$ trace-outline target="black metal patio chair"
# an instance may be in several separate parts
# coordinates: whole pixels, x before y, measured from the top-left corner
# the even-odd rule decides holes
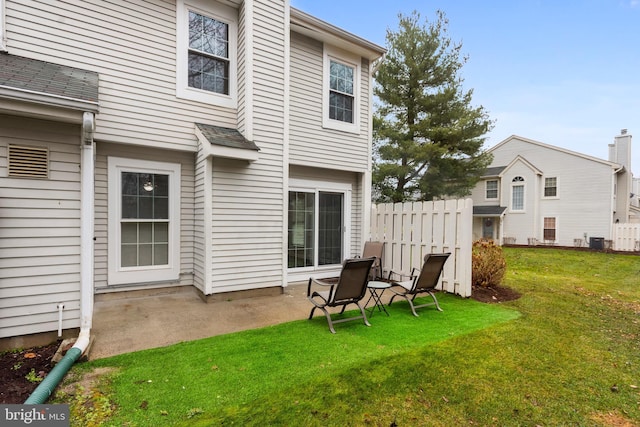
[[[442,311],[435,296],[434,292],[438,283],[444,266],[451,253],[441,253],[439,254],[427,254],[424,258],[424,262],[422,268],[418,270],[414,268],[411,273],[409,280],[401,281],[393,281],[392,275],[402,275],[398,273],[390,272],[389,276],[392,286],[389,290],[394,293],[390,300],[388,305],[390,306],[397,295],[407,300],[409,304],[414,316],[418,316],[416,309],[432,305],[435,305],[438,311]],[[434,301],[419,305],[414,305],[414,300],[418,294],[428,293]]]
[[[311,310],[309,318],[312,319],[316,307],[323,311],[327,319],[330,331],[336,333],[333,324],[359,319],[363,319],[365,325],[370,326],[365,313],[364,309],[360,304],[366,293],[370,270],[376,258],[358,258],[345,260],[339,277],[337,282],[328,282],[312,278],[309,279],[307,293],[307,297],[314,306]],[[331,315],[327,309],[329,307],[342,307],[340,314],[344,313],[346,306],[350,304],[355,304],[359,308],[361,315],[332,320]],[[311,285],[318,285],[326,290],[313,290]]]

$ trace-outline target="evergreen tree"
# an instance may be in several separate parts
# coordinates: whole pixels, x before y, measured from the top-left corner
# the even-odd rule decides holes
[[[397,32],[387,31],[387,53],[375,74],[374,93],[380,103],[374,114],[374,168],[373,173],[374,195],[378,202],[398,202],[410,200],[431,200],[448,196],[459,197],[467,195],[491,161],[491,156],[483,150],[484,136],[494,126],[483,107],[471,107],[473,90],[463,91],[459,73],[467,58],[461,56],[461,44],[452,42],[447,35],[448,22],[443,12],[437,11],[437,21],[421,26],[419,13],[414,11],[410,16],[399,15],[399,28]]]

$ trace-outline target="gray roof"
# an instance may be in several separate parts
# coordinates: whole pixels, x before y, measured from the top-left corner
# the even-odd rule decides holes
[[[97,103],[98,99],[98,73],[90,71],[23,57],[4,53],[0,53],[0,87],[21,90]]]
[[[473,206],[473,216],[500,216],[506,209],[506,207],[498,206]]]
[[[485,177],[490,177],[497,176],[507,167],[505,166],[499,166],[497,167],[490,167],[486,169],[482,176]]]
[[[259,149],[254,142],[247,140],[238,130],[211,125],[196,123],[196,125],[205,137],[211,144],[215,145],[259,151]]]

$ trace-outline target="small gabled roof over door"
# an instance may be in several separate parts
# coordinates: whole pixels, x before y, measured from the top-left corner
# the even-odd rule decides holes
[[[238,130],[234,129],[199,123],[195,123],[196,127],[195,132],[198,139],[202,145],[207,156],[221,157],[245,160],[251,162],[257,160],[259,149],[257,145],[252,141],[247,140]]]

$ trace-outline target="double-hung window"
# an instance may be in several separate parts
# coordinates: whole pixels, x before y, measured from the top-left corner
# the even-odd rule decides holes
[[[329,89],[329,119],[352,124],[354,121],[354,68],[350,66],[331,59],[330,64]]]
[[[547,177],[545,178],[544,187],[544,197],[547,198],[552,198],[557,197],[557,178],[555,177]]]
[[[543,222],[543,237],[544,241],[549,241],[554,242],[556,239],[556,217],[544,217]]]
[[[180,164],[175,164],[109,157],[108,162],[108,206],[109,228],[108,237],[109,257],[108,284],[132,284],[137,283],[179,280],[179,208]]]
[[[204,102],[225,107],[235,108],[237,87],[237,11],[233,8],[214,1],[196,0],[177,0],[177,72],[176,95],[180,98]]]
[[[324,62],[323,107],[323,127],[355,133],[359,133],[359,107],[358,102],[359,98],[360,72],[360,58],[356,56],[325,45]]]
[[[229,95],[229,72],[230,68],[229,53],[229,24],[190,10],[189,15],[188,77],[188,86],[194,88],[225,95]]]
[[[496,180],[489,180],[487,181],[486,182],[486,189],[485,198],[488,200],[493,200],[498,199],[498,181]]]

